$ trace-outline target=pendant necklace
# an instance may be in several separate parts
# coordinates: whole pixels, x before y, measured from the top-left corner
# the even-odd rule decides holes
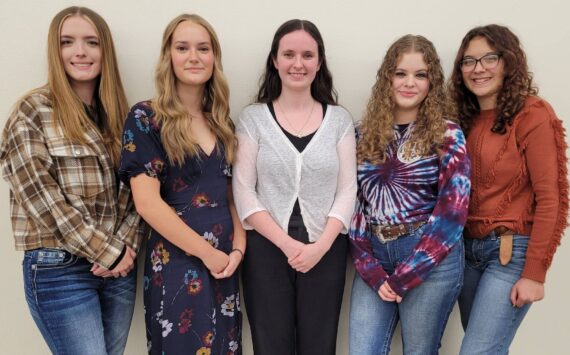
[[[301,138],[302,136],[302,132],[309,122],[313,112],[315,104],[315,103],[314,99],[312,104],[310,112],[305,121],[305,122],[299,130],[296,130],[296,133],[293,133],[296,137]],[[290,128],[295,131],[294,127],[291,123],[282,107],[279,102],[280,101],[276,101],[276,102],[279,107],[279,108]]]

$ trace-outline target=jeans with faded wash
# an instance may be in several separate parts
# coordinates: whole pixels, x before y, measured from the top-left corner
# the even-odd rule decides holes
[[[493,231],[489,235],[482,239],[465,238],[465,245],[466,263],[463,288],[459,298],[459,303],[462,323],[465,333],[460,352],[461,355],[482,354],[507,354],[517,330],[529,309],[531,304],[527,304],[520,308],[514,307],[510,300],[510,295],[513,285],[520,279],[526,258],[526,253],[529,237],[520,235],[514,235],[512,256],[510,262],[506,265],[500,265],[499,256],[500,237]]]
[[[458,242],[445,259],[433,269],[426,280],[407,294],[400,303],[383,301],[375,290],[368,286],[357,273],[353,283],[349,321],[349,354],[356,355],[389,354],[391,342],[396,326],[400,321],[404,354],[408,355],[415,354],[420,355],[437,354],[446,324],[461,289],[463,278],[464,259],[463,242]],[[399,263],[403,261],[410,255],[422,236],[425,225],[413,232],[383,244],[375,238],[372,239],[373,254],[379,260],[387,273],[392,274]]]
[[[60,249],[40,248],[24,252],[23,273],[26,299],[32,316],[51,352],[55,354],[110,355],[123,354],[126,344],[134,308],[136,287],[136,267],[126,277],[112,278],[104,278],[93,275],[90,271],[92,264],[85,259]]]

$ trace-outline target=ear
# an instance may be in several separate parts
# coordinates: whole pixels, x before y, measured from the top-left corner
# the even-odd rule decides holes
[[[277,61],[275,57],[272,57],[272,61],[273,65],[276,70],[278,69],[277,66]]]
[[[320,60],[318,66],[316,70],[318,72],[320,70],[322,62]]]

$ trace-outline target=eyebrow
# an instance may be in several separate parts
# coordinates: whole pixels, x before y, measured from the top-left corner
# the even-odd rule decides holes
[[[71,35],[67,35],[63,34],[59,37],[62,39],[74,39],[75,37]],[[93,39],[97,40],[100,39],[96,36],[84,36],[86,37],[81,37],[79,38],[88,39]]]
[[[481,57],[491,54],[498,54],[498,52],[496,51],[492,51],[488,52],[482,55]],[[474,55],[468,55],[464,54],[463,58],[469,57],[476,58]]]
[[[211,42],[207,41],[203,41],[205,42],[200,42],[196,44],[199,45],[210,45],[210,46],[212,45]],[[186,41],[175,41],[174,44],[187,44],[190,42]]]

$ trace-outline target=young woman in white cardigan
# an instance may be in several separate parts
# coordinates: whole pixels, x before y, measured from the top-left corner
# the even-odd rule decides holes
[[[352,118],[346,110],[336,104],[337,100],[330,73],[327,67],[322,37],[314,24],[308,21],[295,19],[285,22],[275,33],[256,103],[245,108],[241,114],[236,131],[239,143],[234,169],[233,188],[238,214],[248,232],[248,247],[243,268],[244,299],[253,337],[254,353],[259,354],[335,354],[336,336],[345,278],[347,243],[345,235],[355,204],[356,186],[355,137]]]

